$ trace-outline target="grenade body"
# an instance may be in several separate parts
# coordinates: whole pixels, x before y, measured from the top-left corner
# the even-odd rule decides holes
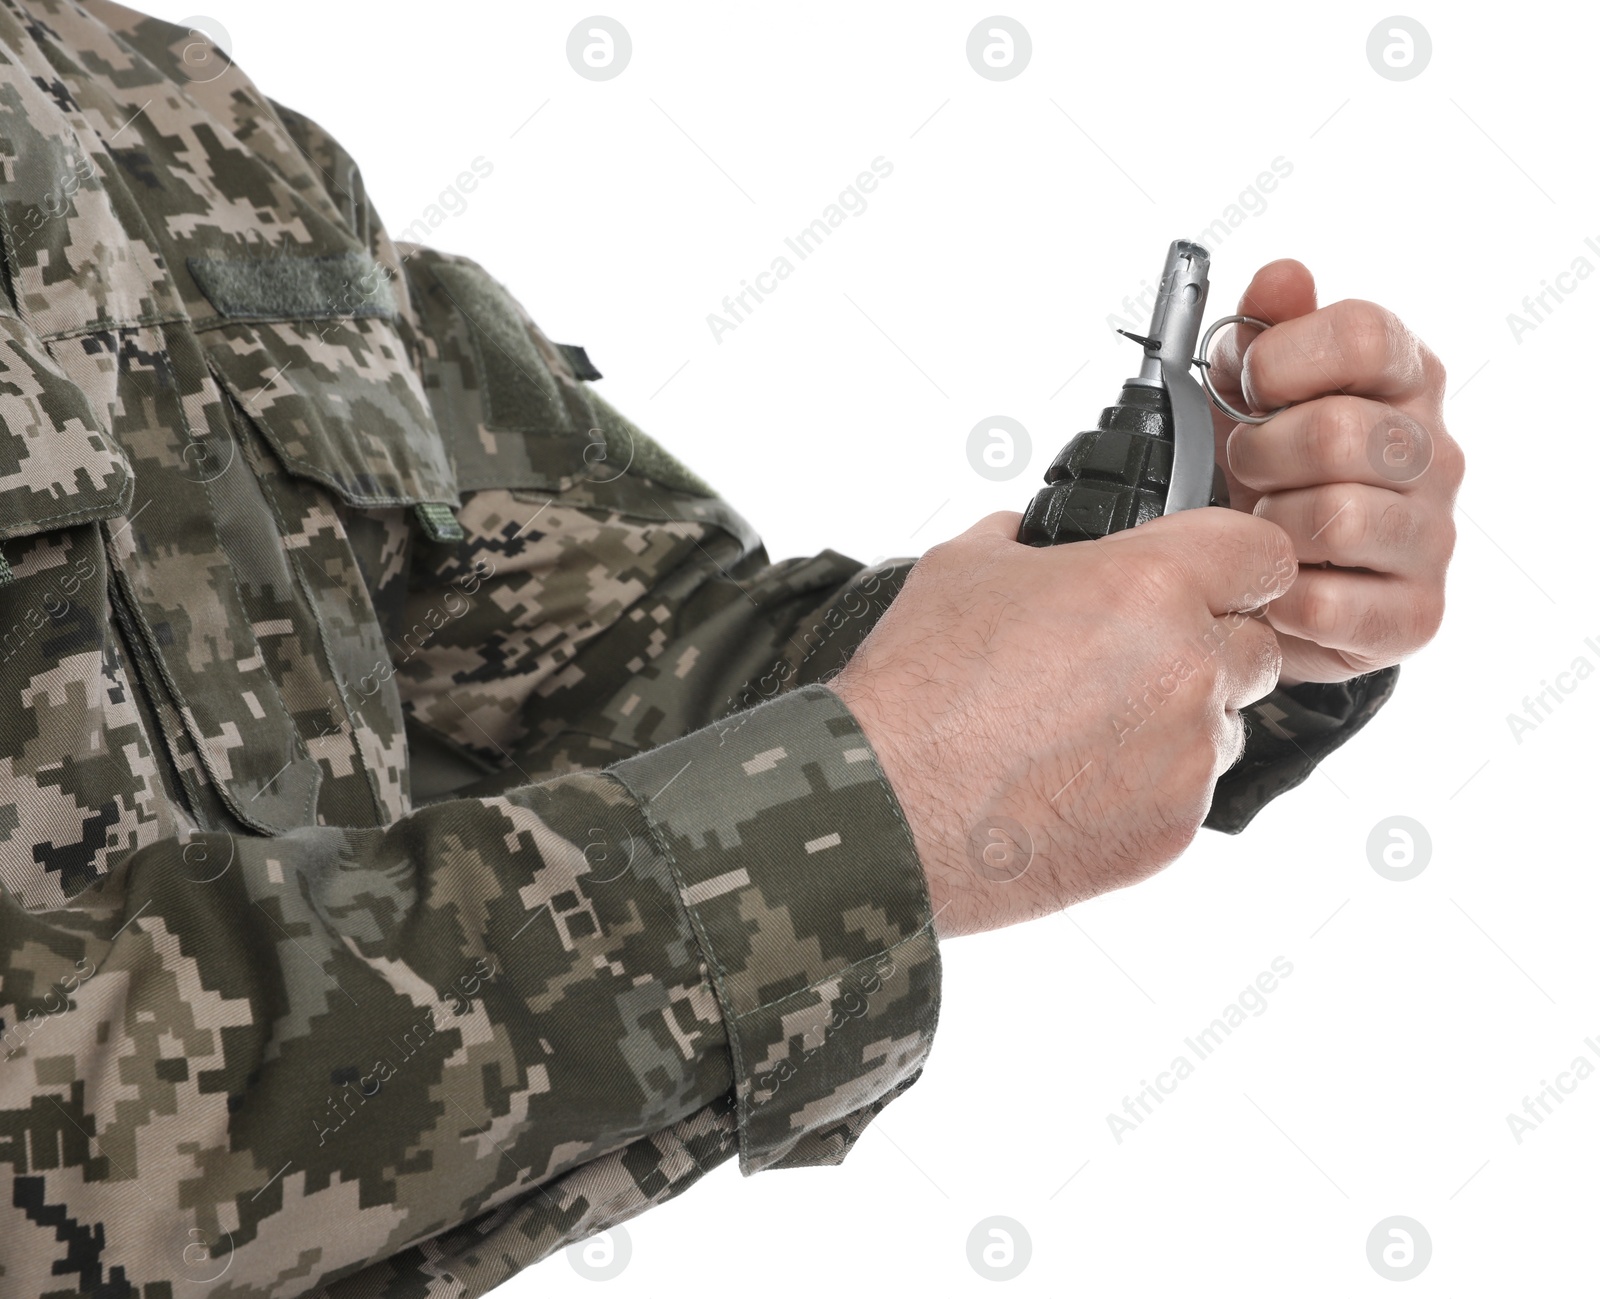
[[[1017,540],[1037,547],[1099,538],[1160,516],[1165,508],[1173,465],[1174,424],[1168,392],[1163,387],[1131,382],[1124,386],[1116,404],[1104,409],[1095,429],[1080,434],[1065,446],[1045,472],[1046,486],[1037,493],[1024,514]],[[1214,469],[1211,504],[1227,505],[1226,479],[1219,466]]]

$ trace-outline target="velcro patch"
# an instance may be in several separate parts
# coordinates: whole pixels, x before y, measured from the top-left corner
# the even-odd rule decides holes
[[[397,308],[389,271],[364,251],[321,257],[189,258],[186,263],[199,288],[221,315],[230,318],[341,318],[355,316],[397,317]]]

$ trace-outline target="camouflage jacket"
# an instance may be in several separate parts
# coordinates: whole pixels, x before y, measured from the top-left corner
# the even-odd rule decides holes
[[[0,1154],[13,1188],[0,1202],[0,1294],[467,1299],[559,1248],[673,1196],[736,1152],[743,1171],[839,1162],[871,1118],[918,1077],[936,1024],[940,966],[921,869],[898,805],[854,719],[825,685],[897,591],[910,561],[865,567],[835,552],[773,564],[742,517],[598,395],[583,351],[551,344],[495,281],[469,261],[389,241],[349,158],[311,122],[268,101],[230,64],[193,71],[189,33],[97,1],[0,0],[0,427]],[[1233,831],[1371,715],[1394,675],[1265,702],[1246,759],[1221,785],[1211,824]]]

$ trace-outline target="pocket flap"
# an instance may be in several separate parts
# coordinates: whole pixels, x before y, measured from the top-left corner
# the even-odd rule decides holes
[[[434,424],[433,415],[395,327],[379,315],[334,317],[283,321],[224,322],[200,335],[214,372],[241,407],[254,420],[289,472],[317,480],[355,506],[417,505],[426,502],[459,506],[451,460]]]
[[[86,395],[73,384],[20,320],[0,313],[0,538],[12,538],[123,513],[132,495],[132,474],[124,453],[100,423]]]

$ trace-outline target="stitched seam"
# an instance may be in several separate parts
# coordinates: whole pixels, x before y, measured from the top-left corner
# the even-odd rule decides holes
[[[306,608],[318,633],[317,643],[309,648],[324,670],[336,693],[352,732],[349,739],[355,762],[367,775],[366,783],[377,825],[387,824],[388,810],[385,805],[378,776],[353,732],[362,722],[361,714],[351,709],[349,698],[349,683],[338,667],[331,649],[333,638],[327,625],[301,549],[296,548],[288,550],[288,558],[306,602]],[[276,493],[256,467],[241,433],[239,451],[250,464],[251,472],[270,511],[280,537],[287,537],[289,529]],[[356,594],[350,597],[353,603],[361,600],[365,587],[356,582]],[[377,627],[378,618],[375,611],[370,622]],[[336,524],[343,535],[343,523]]]
[[[180,739],[184,724],[175,702],[159,693],[166,688],[159,666],[154,662],[140,625],[129,580],[114,556],[107,524],[101,523],[100,535],[107,572],[107,598],[116,639],[123,644],[125,672],[130,682],[139,688],[141,718],[148,711],[151,746],[166,758],[165,764],[156,759],[165,783],[176,787],[173,802],[197,825],[208,831],[222,827],[204,825],[200,788],[196,774],[180,762]]]
[[[366,507],[412,506],[424,503],[443,504],[455,511],[460,505],[445,497],[425,497],[406,494],[395,496],[370,496],[356,492],[340,482],[326,470],[301,458],[287,454],[272,433],[270,422],[252,413],[247,404],[247,399],[230,379],[212,364],[209,353],[206,358],[209,371],[221,389],[233,399],[253,428],[260,432],[276,456],[304,475],[320,483],[349,504]]]
[[[289,313],[242,313],[202,317],[195,325],[195,333],[210,332],[230,324],[247,323],[293,323],[309,320],[336,320],[381,319],[394,323],[400,319],[400,313],[391,309],[374,309],[347,311],[305,311]]]
[[[220,800],[248,825],[268,825],[240,807],[229,783],[221,780],[206,736],[192,734],[197,752],[206,766]],[[268,680],[273,687],[270,699],[287,723],[292,760],[311,757],[284,703],[278,683]],[[217,506],[209,479],[200,484],[207,498],[208,523],[219,555],[228,555],[217,528]],[[305,805],[300,812],[300,823],[306,825],[321,784],[320,763],[313,767],[316,778],[310,782]],[[193,714],[193,705],[168,677],[180,718],[186,713]],[[238,610],[247,612],[234,567],[225,565]],[[160,355],[176,391],[180,391],[170,351],[164,345]],[[180,400],[176,409],[185,437],[190,442],[197,440]],[[246,615],[245,626],[250,628],[250,643],[256,655],[266,658]],[[157,649],[156,654],[166,676],[165,658]],[[239,453],[244,450],[236,431],[234,437]],[[283,827],[271,826],[275,833]],[[211,377],[208,364],[205,377]]]
[[[43,342],[61,341],[95,333],[119,331],[123,329],[186,323],[189,318],[183,312],[152,312],[141,316],[107,321],[97,320],[76,326],[37,334]]]
[[[122,480],[115,497],[110,500],[76,510],[51,515],[31,516],[20,526],[22,530],[0,529],[0,535],[7,539],[31,535],[47,528],[80,521],[114,517],[131,503],[132,474],[118,467],[117,474]]]
[[[736,1110],[742,1163],[747,1137],[747,1103],[740,1094],[746,1073],[742,1044],[735,1029],[740,1017],[734,1008],[727,984],[727,975],[719,960],[698,907],[688,902],[682,873],[665,833],[651,812],[648,798],[642,795],[620,776],[612,772],[612,777],[631,795],[666,862],[678,894],[679,902],[690,919],[691,929],[712,974],[714,988],[729,1024],[728,1041],[733,1064]]]
[[[801,988],[746,1011],[736,1013],[735,1018],[741,1020],[765,1011],[801,996],[832,980],[846,976],[855,969],[921,939],[930,927],[930,922],[924,924],[908,935],[880,950],[850,963],[829,974]]]
[[[13,229],[4,203],[0,203],[0,235],[3,235],[7,265],[10,275],[11,287],[16,296],[15,309],[18,320],[27,326],[27,321],[23,314],[22,300],[17,280],[20,269],[19,246],[15,239]]]
[[[740,1085],[747,1078],[739,1026],[747,1018],[793,997],[800,996],[866,962],[921,938],[925,931],[932,936],[932,908],[925,875],[915,849],[915,841],[869,742],[843,701],[824,685],[803,686],[802,691],[825,691],[851,721],[860,740],[873,754],[875,781],[912,847],[917,882],[929,919],[914,932],[886,948],[791,993],[744,1013],[733,1009],[727,986],[727,975],[716,954],[699,907],[687,902],[682,874],[665,834],[650,811],[649,800],[613,772],[613,777],[636,799],[639,810],[666,860],[683,907],[690,918],[691,927],[712,972],[715,989],[729,1024],[728,1040],[734,1066],[741,1165],[745,1164],[749,1104]],[[933,954],[938,957],[937,939],[934,935]]]
[[[291,754],[298,750],[302,757],[310,759],[311,755],[282,697],[281,686],[273,682],[272,700],[287,723]],[[255,655],[265,661],[266,657],[248,617],[248,609],[239,586],[235,566],[228,564],[229,581],[234,591],[238,609],[244,613]],[[207,498],[209,518],[212,534],[216,541],[218,554],[228,555],[217,526],[218,510],[210,478],[201,483]],[[305,804],[300,813],[300,824],[308,824],[321,783],[320,764],[313,763],[315,777],[309,784]],[[185,436],[190,441],[196,440],[181,401],[176,405]],[[235,431],[234,438],[239,454],[244,452],[242,437]],[[163,355],[168,366],[172,365],[170,351],[163,350]],[[171,376],[175,391],[179,390],[175,368]],[[205,377],[212,377],[207,359]],[[225,787],[218,782],[219,793]],[[280,525],[279,536],[283,535]]]
[[[550,733],[548,744],[564,736],[575,736],[602,741],[631,751],[624,757],[619,757],[616,761],[625,761],[629,757],[637,756],[648,751],[634,743],[579,727],[565,727]],[[425,727],[441,735],[445,733],[419,719],[417,724]]]

